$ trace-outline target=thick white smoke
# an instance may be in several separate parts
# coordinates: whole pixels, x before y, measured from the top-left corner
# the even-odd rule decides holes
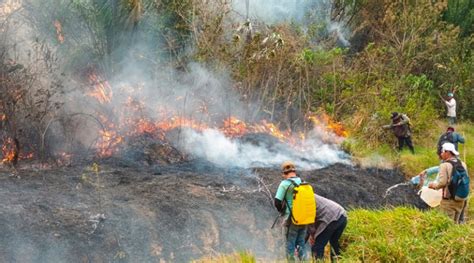
[[[321,168],[336,163],[350,163],[349,156],[332,144],[325,143],[313,133],[312,138],[305,140],[301,146],[305,151],[299,151],[286,144],[280,143],[271,146],[257,145],[236,139],[231,139],[224,136],[220,131],[213,129],[207,129],[201,132],[193,130],[186,130],[184,133],[184,139],[183,148],[189,153],[197,157],[205,159],[221,167],[237,167],[242,168],[278,166],[283,162],[289,160],[294,161],[299,168],[304,170]]]

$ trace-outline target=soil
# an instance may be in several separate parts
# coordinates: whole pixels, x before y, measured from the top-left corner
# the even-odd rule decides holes
[[[22,168],[15,177],[5,170],[0,171],[0,197],[3,201],[0,207],[0,262],[184,262],[204,256],[232,252],[236,250],[251,250],[258,258],[273,259],[283,256],[281,227],[270,228],[277,214],[273,206],[273,196],[281,179],[278,169],[262,168],[246,169],[218,168],[204,161],[182,162],[173,164],[152,166],[109,160],[98,165],[98,171],[91,165],[81,165],[51,169]],[[336,164],[323,169],[300,172],[301,177],[310,182],[318,194],[332,199],[347,208],[360,207],[377,207],[397,205],[411,205],[421,208],[425,207],[410,185],[398,186],[384,199],[386,188],[406,180],[398,170],[365,169],[346,165]]]

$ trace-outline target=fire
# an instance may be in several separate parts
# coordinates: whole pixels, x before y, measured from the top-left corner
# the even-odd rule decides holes
[[[112,89],[109,83],[98,75],[94,73],[90,73],[92,74],[89,74],[89,82],[92,86],[92,90],[88,93],[88,95],[97,99],[102,104],[111,102],[113,93],[112,94]]]
[[[116,131],[110,130],[103,130],[105,131],[100,131],[101,138],[97,145],[97,146],[99,150],[98,155],[101,157],[107,157],[112,156],[115,151],[117,146],[123,141],[123,137],[119,136]]]
[[[260,124],[252,125],[251,127],[251,131],[255,133],[266,133],[271,135],[282,141],[284,141],[288,140],[291,136],[291,131],[286,131],[284,132],[279,129],[275,124],[265,121],[267,120],[262,120]]]
[[[98,150],[98,155],[101,157],[107,157],[111,156],[116,152],[117,148],[123,141],[123,137],[119,135],[115,126],[112,122],[111,124],[106,117],[100,114],[99,118],[105,126],[100,132],[99,130],[100,138],[98,142],[97,142],[96,146]]]
[[[140,134],[147,133],[152,133],[156,132],[158,128],[155,123],[145,119],[141,119],[137,122],[136,126],[136,130],[135,128],[134,133]]]
[[[337,136],[345,138],[349,136],[349,132],[345,130],[344,126],[340,123],[333,120],[332,120],[330,116],[324,113],[323,113],[319,116],[317,116],[312,113],[311,113],[307,115],[308,120],[312,121],[314,125],[319,126],[326,127],[327,130],[337,135]]]
[[[238,119],[235,117],[230,117],[224,121],[224,125],[221,131],[228,137],[239,137],[245,134],[250,133],[264,133],[269,134],[275,137],[281,141],[285,141],[287,142],[291,140],[291,131],[281,131],[276,125],[265,120],[263,120],[259,123],[253,124],[247,124],[243,121]]]
[[[18,151],[14,141],[12,138],[7,138],[2,147],[2,150],[3,158],[1,162],[4,163],[10,163],[14,162],[17,157],[18,153]]]
[[[29,153],[20,154],[20,159],[33,159],[34,155],[34,154],[33,152],[29,152]]]
[[[225,119],[223,128],[220,130],[228,137],[236,137],[241,136],[244,134],[248,131],[246,123],[234,117],[228,117],[230,118]]]
[[[57,38],[60,44],[62,44],[64,41],[64,36],[62,32],[62,27],[61,23],[57,20],[55,20],[54,23],[53,23],[56,30]]]
[[[205,124],[201,122],[195,121],[195,120],[182,117],[172,117],[163,121],[157,122],[156,126],[160,129],[166,131],[171,130],[177,128],[189,128],[201,131],[209,127]]]
[[[303,131],[294,133],[291,129],[281,130],[277,124],[265,120],[255,123],[247,123],[234,116],[227,117],[220,125],[211,121],[213,115],[205,102],[201,103],[196,111],[200,118],[187,118],[163,105],[158,106],[155,110],[154,115],[149,115],[149,110],[143,101],[138,97],[132,97],[136,93],[141,94],[130,86],[129,97],[125,100],[120,112],[116,112],[113,121],[102,114],[98,116],[104,128],[99,132],[99,138],[96,144],[98,156],[103,157],[111,156],[118,151],[120,145],[128,138],[147,134],[158,140],[166,140],[166,133],[174,129],[185,128],[201,131],[211,128],[218,129],[228,138],[237,138],[250,133],[263,133],[271,135],[280,141],[288,144],[297,149],[304,151],[308,133]],[[336,138],[347,137],[348,133],[340,123],[334,121],[326,114],[319,115],[310,114],[306,117],[321,131],[321,140],[338,143]],[[88,77],[93,89],[88,94],[96,99],[102,104],[111,102],[113,94],[112,89],[108,82],[95,73],[91,73]],[[176,102],[183,101],[185,97],[176,97]]]

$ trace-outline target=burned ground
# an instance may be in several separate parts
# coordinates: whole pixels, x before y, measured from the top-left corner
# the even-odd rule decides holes
[[[269,229],[277,213],[272,206],[272,197],[281,179],[278,170],[267,168],[241,169],[222,169],[205,162],[196,161],[163,166],[144,166],[111,162],[98,165],[98,171],[91,166],[80,166],[43,170],[25,168],[18,173],[20,178],[11,176],[4,170],[0,175],[0,197],[3,201],[0,207],[0,262],[158,262],[162,260],[182,262],[205,255],[248,249],[254,252],[258,257],[275,258],[280,256],[281,229]],[[358,167],[336,164],[323,169],[301,172],[301,176],[313,185],[317,193],[335,200],[347,208],[356,207],[377,207],[403,204],[423,207],[413,189],[408,186],[399,187],[383,199],[386,188],[405,180],[398,170],[363,169]]]

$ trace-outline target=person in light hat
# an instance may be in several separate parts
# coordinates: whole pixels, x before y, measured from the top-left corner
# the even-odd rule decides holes
[[[443,193],[442,200],[440,204],[440,210],[446,214],[456,223],[460,223],[460,218],[464,208],[467,202],[467,198],[465,199],[460,199],[454,196],[454,193],[450,193],[449,189],[449,185],[451,182],[451,178],[455,167],[457,167],[460,163],[467,172],[467,165],[458,158],[459,152],[455,149],[455,145],[451,143],[443,143],[441,150],[441,156],[442,162],[439,167],[438,179],[437,182],[433,182],[429,183],[428,187],[436,190],[443,189]]]
[[[445,100],[443,97],[443,100],[446,105],[447,109],[447,113],[448,121],[449,125],[454,125],[456,122],[456,101],[454,98],[454,93],[450,92],[448,92],[447,97]]]

